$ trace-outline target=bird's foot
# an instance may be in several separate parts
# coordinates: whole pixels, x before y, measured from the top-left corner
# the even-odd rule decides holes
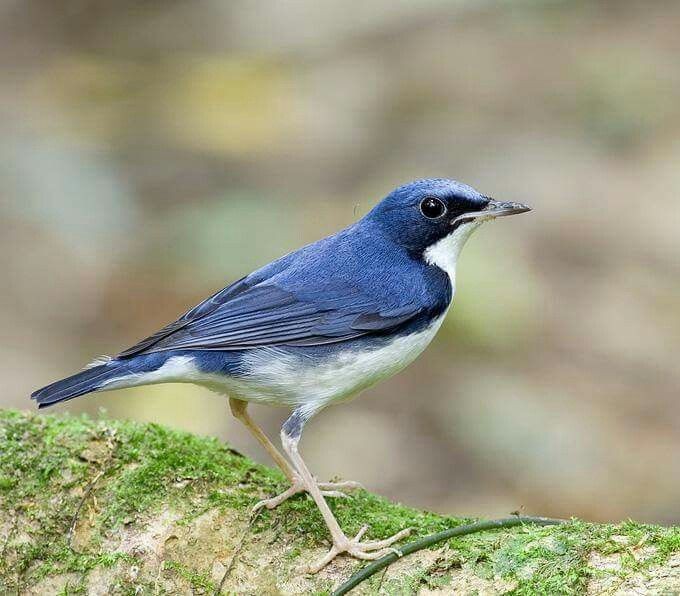
[[[390,553],[395,553],[401,557],[400,551],[392,546],[393,544],[409,535],[411,531],[410,527],[401,531],[389,538],[381,540],[374,540],[361,542],[361,539],[368,529],[368,526],[363,526],[357,535],[353,538],[348,538],[344,534],[338,539],[334,539],[333,545],[329,552],[321,559],[314,564],[306,568],[304,571],[311,574],[316,573],[326,566],[338,555],[344,553],[361,560],[374,560],[382,557]]]
[[[263,500],[257,503],[253,508],[252,513],[256,512],[263,508],[273,509],[288,499],[297,494],[308,491],[301,480],[297,475],[290,487],[282,493],[272,498]],[[343,492],[343,490],[351,490],[364,488],[359,482],[351,481],[343,481],[341,482],[318,482],[317,485],[324,497],[346,498],[349,496]]]

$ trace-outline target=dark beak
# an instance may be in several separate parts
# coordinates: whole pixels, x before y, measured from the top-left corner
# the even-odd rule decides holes
[[[512,215],[531,211],[531,208],[523,204],[514,202],[502,202],[494,200],[490,200],[489,203],[483,212],[495,218],[496,217]]]
[[[482,210],[475,212],[469,212],[461,215],[454,219],[452,224],[465,220],[476,219],[480,221],[486,221],[497,218],[531,211],[531,208],[520,203],[512,202],[502,202],[491,199],[486,207]]]

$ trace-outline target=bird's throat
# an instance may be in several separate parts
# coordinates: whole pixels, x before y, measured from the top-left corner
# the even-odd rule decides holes
[[[481,224],[481,222],[473,221],[458,226],[453,232],[433,244],[424,251],[423,256],[425,261],[430,265],[436,266],[447,273],[453,286],[455,287],[455,275],[457,262],[463,247],[471,235]]]

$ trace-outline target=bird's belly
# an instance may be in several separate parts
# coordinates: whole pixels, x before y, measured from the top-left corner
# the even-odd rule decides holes
[[[416,359],[431,341],[441,325],[444,314],[424,329],[413,333],[386,341],[376,346],[363,349],[332,350],[329,354],[319,359],[276,348],[254,350],[244,357],[243,369],[245,374],[233,377],[212,378],[218,385],[211,388],[228,392],[232,396],[248,401],[292,406],[307,405],[321,408],[328,404],[349,399],[370,386],[397,373]]]
[[[370,386],[397,373],[416,359],[432,340],[444,320],[445,314],[418,331],[389,339],[374,340],[367,346],[365,340],[346,345],[333,344],[320,351],[274,347],[255,349],[243,352],[237,365],[223,366],[219,364],[220,357],[215,353],[208,357],[200,353],[185,352],[180,355],[172,355],[158,368],[147,372],[122,376],[108,382],[107,389],[168,382],[188,382],[204,386],[217,392],[250,402],[293,407],[305,406],[316,410],[332,403],[349,399]]]

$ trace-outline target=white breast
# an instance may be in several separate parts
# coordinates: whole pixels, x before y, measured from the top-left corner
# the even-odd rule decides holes
[[[383,346],[358,352],[354,350],[339,351],[337,355],[329,357],[320,362],[276,348],[254,350],[245,357],[244,370],[247,376],[238,378],[213,376],[201,383],[214,389],[248,401],[296,407],[305,406],[311,410],[317,410],[331,403],[348,399],[374,384],[395,374],[415,360],[431,341],[440,327],[445,315],[442,315],[424,330],[395,339]]]

